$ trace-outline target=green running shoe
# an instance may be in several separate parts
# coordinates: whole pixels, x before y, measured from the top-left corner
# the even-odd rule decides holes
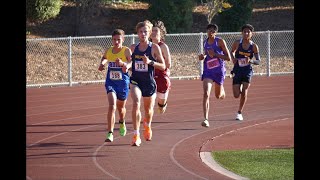
[[[113,135],[110,131],[107,135],[105,142],[113,142]]]
[[[125,123],[125,121],[122,123],[119,122],[120,126],[119,130],[120,134],[120,136],[125,136],[127,131]]]

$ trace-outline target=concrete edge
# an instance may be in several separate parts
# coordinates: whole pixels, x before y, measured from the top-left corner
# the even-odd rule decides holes
[[[217,172],[233,179],[238,180],[249,180],[248,178],[240,176],[226,169],[221,166],[215,161],[211,155],[211,152],[200,152],[200,157],[202,161],[203,162],[212,169]]]

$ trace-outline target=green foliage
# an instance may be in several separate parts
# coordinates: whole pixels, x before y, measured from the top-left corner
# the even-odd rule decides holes
[[[26,3],[26,15],[28,19],[36,21],[45,21],[52,18],[56,17],[60,12],[63,2],[63,0],[27,0]]]
[[[102,0],[102,2],[109,3],[131,3],[135,1],[136,0]]]
[[[231,8],[223,12],[217,16],[217,23],[219,27],[219,31],[222,32],[232,32],[241,31],[241,26],[248,22],[252,15],[253,7],[254,0],[227,0],[228,4],[232,4]]]
[[[211,22],[213,17],[217,14],[232,7],[229,3],[226,2],[226,0],[205,0],[207,1],[206,6],[208,6],[209,11],[207,15],[207,20],[209,25]]]
[[[152,16],[150,20],[159,20],[163,21],[166,27],[168,33],[178,33],[189,32],[191,29],[193,21],[192,12],[193,5],[194,1],[192,0],[152,0],[150,1],[150,5],[149,12],[150,10]]]

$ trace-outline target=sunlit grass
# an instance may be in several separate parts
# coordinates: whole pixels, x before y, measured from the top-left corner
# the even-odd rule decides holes
[[[226,151],[222,151],[212,152],[213,157],[220,165],[226,169],[251,180],[290,180],[294,179],[294,149],[269,149],[265,150],[246,150]]]

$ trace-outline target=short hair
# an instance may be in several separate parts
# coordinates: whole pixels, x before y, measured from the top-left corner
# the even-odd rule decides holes
[[[216,24],[208,24],[206,29],[209,30],[207,29],[213,28],[217,33],[218,29],[218,25]]]
[[[153,25],[149,20],[146,20],[144,21],[149,28],[152,29]]]
[[[160,29],[160,39],[163,40],[164,40],[164,38],[166,34],[167,33],[166,28],[163,22],[159,20],[154,22],[154,26],[152,27],[156,27]]]
[[[242,26],[241,31],[242,31],[246,28],[248,28],[252,33],[254,31],[254,27],[250,24],[246,24]]]
[[[152,30],[152,26],[153,26],[151,22],[149,20],[145,20],[145,21],[137,23],[136,27],[136,31],[137,33],[140,28],[145,26],[149,28],[149,32],[150,31]]]
[[[116,35],[120,35],[124,36],[125,34],[125,32],[121,29],[115,29],[114,31],[113,29],[112,36],[112,37]]]

